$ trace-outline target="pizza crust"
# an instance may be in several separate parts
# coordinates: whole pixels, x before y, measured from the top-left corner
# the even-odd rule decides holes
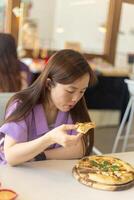
[[[93,122],[86,122],[82,123],[80,122],[76,122],[77,128],[76,129],[79,133],[86,134],[88,131],[89,130],[93,128],[95,128],[95,123]]]
[[[107,190],[119,190],[126,189],[134,185],[134,168],[129,164],[117,158],[109,156],[90,156],[82,159],[74,166],[73,170],[73,174],[76,179],[80,182],[88,186],[95,188]]]

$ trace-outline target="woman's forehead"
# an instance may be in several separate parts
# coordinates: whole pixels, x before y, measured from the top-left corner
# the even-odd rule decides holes
[[[70,85],[84,84],[88,83],[86,84],[88,84],[90,76],[89,78],[89,74],[86,74],[82,76],[71,83]]]
[[[89,74],[87,74],[79,78],[71,83],[67,84],[60,84],[61,86],[68,87],[73,89],[77,89],[81,87],[83,88],[87,88],[89,83]]]

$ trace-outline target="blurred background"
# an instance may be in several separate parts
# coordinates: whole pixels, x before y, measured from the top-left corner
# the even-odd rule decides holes
[[[117,133],[121,123],[130,98],[134,94],[130,94],[128,86],[124,81],[126,79],[134,80],[134,25],[133,21],[134,17],[134,0],[37,0],[0,0],[0,32],[5,33],[11,33],[15,39],[17,46],[17,52],[19,60],[28,66],[31,76],[30,80],[28,84],[32,84],[40,74],[51,55],[58,50],[66,48],[77,50],[83,54],[95,72],[98,78],[96,85],[92,88],[88,88],[85,94],[86,101],[92,120],[96,122],[97,127],[95,131],[95,144],[102,152],[106,153],[111,152]],[[134,146],[131,145],[124,151],[133,150]],[[123,133],[125,135],[126,129],[125,125]],[[133,127],[131,126],[131,131],[133,134]],[[122,144],[122,139],[118,147]]]

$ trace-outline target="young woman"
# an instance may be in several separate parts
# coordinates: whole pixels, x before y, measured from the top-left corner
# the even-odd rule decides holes
[[[89,155],[93,146],[93,129],[83,136],[75,130],[76,128],[75,122],[85,122],[90,120],[83,95],[87,87],[93,84],[95,80],[95,76],[88,63],[80,53],[72,50],[61,50],[53,55],[49,60],[44,70],[35,82],[30,87],[15,94],[8,103],[6,113],[6,118],[4,124],[0,127],[1,139],[5,140],[1,144],[0,163],[8,163],[11,165],[17,165],[30,160],[51,159],[71,159],[80,158],[85,155]]]
[[[4,33],[0,33],[0,92],[14,92],[18,91],[27,87],[29,83],[31,74],[27,66],[28,65],[26,65],[18,60],[17,55],[15,40],[11,34]]]

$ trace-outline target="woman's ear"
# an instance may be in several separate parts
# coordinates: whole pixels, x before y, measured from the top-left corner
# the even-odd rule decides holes
[[[52,85],[52,82],[50,78],[47,78],[46,85],[47,88],[50,89]]]

